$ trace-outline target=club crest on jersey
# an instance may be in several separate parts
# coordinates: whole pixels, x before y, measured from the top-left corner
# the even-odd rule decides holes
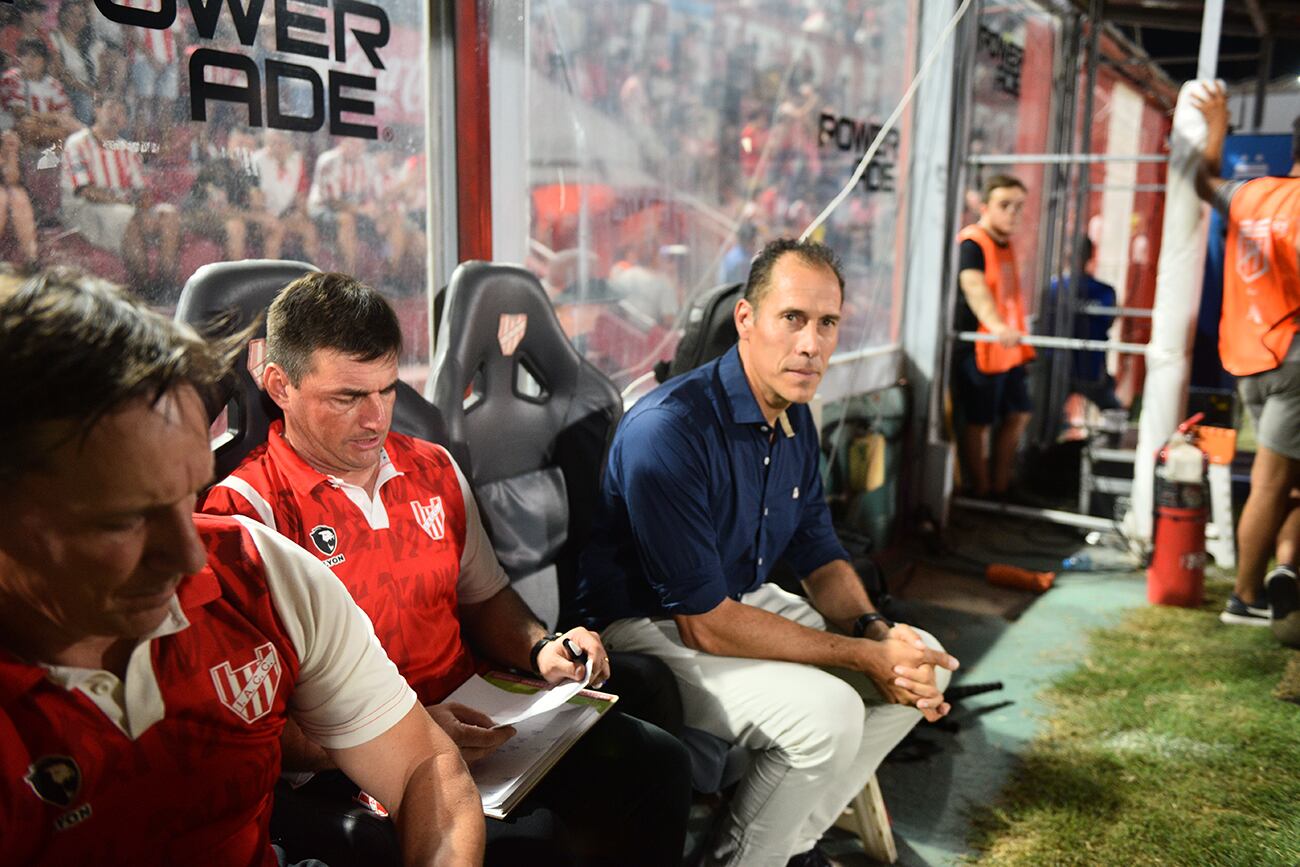
[[[504,356],[510,356],[515,352],[526,333],[527,323],[527,314],[510,314],[504,313],[500,315],[498,334],[498,342]]]
[[[445,532],[445,514],[441,497],[437,496],[430,499],[427,504],[416,501],[409,501],[417,522],[423,531],[433,540],[443,540]]]
[[[260,390],[262,387],[262,377],[267,363],[266,352],[266,340],[262,338],[256,338],[249,341],[247,349],[247,369]]]
[[[325,525],[316,525],[310,532],[310,538],[317,549],[327,557],[333,555],[337,548],[338,542],[336,531],[332,527]]]
[[[73,802],[81,788],[82,777],[79,767],[71,757],[60,755],[42,756],[30,765],[24,779],[38,797],[43,801],[54,806],[67,807]]]
[[[1270,269],[1268,255],[1271,251],[1271,219],[1266,218],[1257,220],[1244,220],[1239,224],[1236,263],[1236,272],[1243,281],[1250,283],[1267,273]]]
[[[210,668],[210,673],[220,702],[246,722],[251,724],[267,714],[271,709],[281,680],[282,668],[274,646],[269,642],[255,648],[253,660],[237,668],[228,660]]]

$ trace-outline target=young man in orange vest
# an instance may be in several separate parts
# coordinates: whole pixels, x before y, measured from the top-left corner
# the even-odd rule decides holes
[[[1239,392],[1254,421],[1258,443],[1252,469],[1250,490],[1238,527],[1239,565],[1234,592],[1220,618],[1225,623],[1267,625],[1287,644],[1300,644],[1300,592],[1297,588],[1297,547],[1300,541],[1300,341],[1294,341],[1300,313],[1300,125],[1292,142],[1293,162],[1289,176],[1230,181],[1218,177],[1228,119],[1226,93],[1215,83],[1205,98],[1193,100],[1208,122],[1207,142],[1196,180],[1198,193],[1224,215],[1227,227],[1219,352],[1225,369],[1239,378]],[[1275,553],[1278,566],[1265,576],[1270,553]]]
[[[961,413],[959,444],[969,495],[1004,497],[1010,486],[1017,446],[1030,418],[1031,405],[1024,365],[1035,356],[1033,349],[1020,343],[1025,331],[1023,304],[1015,258],[1009,239],[1018,230],[1027,192],[1023,182],[1009,175],[996,175],[988,179],[982,191],[979,221],[964,228],[959,235],[959,287],[954,324],[957,331],[976,331],[997,336],[995,341],[971,343],[958,340],[953,349],[951,386],[954,405]],[[993,432],[991,475],[987,440]]]

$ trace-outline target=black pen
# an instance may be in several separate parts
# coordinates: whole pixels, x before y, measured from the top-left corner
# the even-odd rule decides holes
[[[573,662],[577,665],[585,664],[587,660],[587,652],[578,645],[571,638],[564,638],[562,643],[565,649],[570,656]]]

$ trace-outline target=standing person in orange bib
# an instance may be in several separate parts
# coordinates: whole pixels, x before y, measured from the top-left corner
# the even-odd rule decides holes
[[[954,408],[960,412],[959,446],[968,494],[978,497],[1005,497],[1010,487],[1017,446],[1030,420],[1031,408],[1025,365],[1035,356],[1034,350],[1020,342],[1026,331],[1021,290],[1011,237],[1018,229],[1027,194],[1023,182],[1009,175],[995,175],[987,180],[982,191],[979,221],[961,230],[955,320],[955,330],[994,334],[997,341],[971,343],[959,340],[953,348],[951,386]],[[993,437],[991,463],[988,441],[991,432]]]
[[[1295,341],[1300,308],[1300,117],[1292,141],[1293,164],[1288,176],[1229,181],[1218,177],[1228,123],[1227,94],[1216,82],[1203,99],[1192,98],[1208,122],[1207,141],[1196,179],[1198,194],[1222,213],[1227,224],[1219,350],[1224,368],[1239,379],[1239,394],[1255,423],[1257,443],[1249,494],[1238,525],[1239,566],[1233,593],[1219,618],[1227,624],[1271,625],[1278,638],[1291,645],[1300,642],[1300,592],[1297,588],[1297,547],[1300,542],[1300,341]],[[1266,574],[1270,554],[1276,554],[1277,566]]]

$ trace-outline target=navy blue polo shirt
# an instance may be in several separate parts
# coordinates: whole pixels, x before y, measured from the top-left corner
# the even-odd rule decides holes
[[[803,577],[835,559],[849,559],[834,532],[822,490],[817,433],[808,407],[794,404],[772,426],[766,422],[746,378],[736,346],[723,356],[664,384],[637,403],[622,420],[611,446],[591,541],[581,559],[575,607],[585,623],[597,629],[622,618],[707,613],[728,597],[735,599],[761,585],[781,558]]]

